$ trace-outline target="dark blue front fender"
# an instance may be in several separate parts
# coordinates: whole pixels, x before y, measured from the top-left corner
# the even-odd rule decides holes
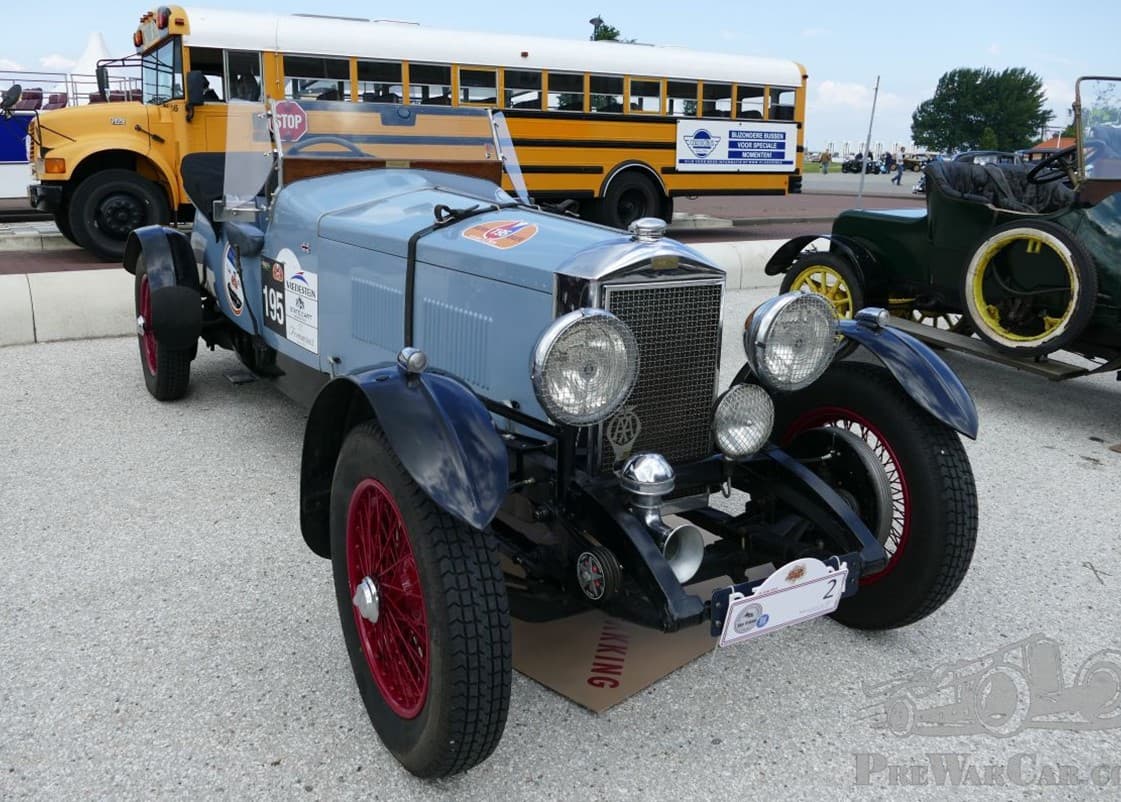
[[[184,233],[166,226],[153,225],[135,229],[127,238],[123,260],[124,269],[135,276],[138,261],[142,255],[151,293],[152,320],[148,321],[155,337],[161,344],[176,350],[194,349],[202,332],[201,291],[198,270],[189,240]]]
[[[305,432],[301,471],[301,529],[308,544],[317,554],[329,555],[329,492],[335,461],[349,428],[365,419],[375,418],[405,470],[434,503],[454,517],[476,529],[484,529],[490,522],[507,495],[508,477],[507,451],[484,405],[470,389],[455,378],[433,371],[410,376],[394,363],[333,380],[322,389],[312,407]]]
[[[879,359],[916,403],[938,419],[969,438],[976,439],[978,427],[977,411],[972,397],[956,375],[934,351],[914,337],[890,327],[881,327],[843,318],[839,323],[840,330],[847,337],[861,344]]]

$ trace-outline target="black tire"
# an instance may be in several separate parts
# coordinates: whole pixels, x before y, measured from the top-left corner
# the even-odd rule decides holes
[[[802,390],[785,395],[776,407],[775,434],[780,445],[790,445],[801,431],[832,424],[855,433],[871,446],[885,466],[891,488],[892,518],[884,542],[890,558],[882,571],[862,578],[859,593],[843,601],[833,617],[841,623],[857,629],[888,629],[913,623],[935,611],[950,598],[966,574],[975,547],[977,528],[977,496],[971,465],[957,434],[917,405],[884,367],[862,362],[835,362],[817,382]],[[881,522],[865,520],[874,533]]]
[[[73,244],[79,245],[77,240],[70,225],[69,216],[69,204],[64,201],[54,213],[53,216],[54,222],[60,233],[69,241]]]
[[[124,169],[106,169],[91,174],[76,187],[69,203],[69,225],[77,243],[102,258],[108,260],[122,260],[128,234],[134,229],[148,225],[169,223],[170,215],[167,196],[159,186],[132,171]]]
[[[780,288],[781,293],[793,291],[812,292],[823,295],[834,307],[839,317],[850,319],[864,306],[864,290],[858,274],[848,260],[834,253],[822,251],[804,253],[786,270]],[[835,358],[840,359],[852,353],[858,344],[841,336]]]
[[[466,771],[486,759],[499,743],[507,718],[512,678],[511,628],[505,587],[496,548],[488,535],[462,524],[437,507],[403,469],[378,426],[370,421],[350,431],[337,460],[331,491],[330,525],[334,580],[342,629],[361,697],[380,739],[408,771],[420,777],[435,778]],[[358,573],[373,577],[382,594],[391,594],[378,621],[389,625],[380,629],[359,613],[354,594],[363,587]],[[375,503],[380,527],[361,526],[360,516],[368,503]],[[394,649],[387,642],[415,644],[416,654],[410,649]],[[382,532],[384,546],[371,546],[375,530]],[[416,586],[411,596],[396,589]]]
[[[137,331],[141,368],[147,390],[156,399],[162,401],[177,400],[185,395],[189,386],[190,364],[193,357],[193,350],[173,350],[159,343],[152,331],[150,292],[146,264],[142,252],[136,261],[134,298],[137,317]]]
[[[1092,256],[1081,242],[1061,226],[1045,220],[1010,221],[996,227],[972,250],[962,274],[961,290],[965,314],[978,336],[1004,353],[1028,357],[1042,356],[1070,345],[1079,338],[1092,318],[1098,289],[1098,280]],[[1041,259],[1049,258],[1049,263],[1040,263],[1035,276],[1028,275],[1023,265],[1033,254]],[[1042,275],[1045,286],[1062,286],[1054,282],[1066,282],[1066,288],[1038,295],[1039,285],[1027,285],[1025,281],[1038,281]],[[1000,297],[1004,286],[1024,290],[1023,302]],[[1006,254],[1020,263],[1020,275],[1013,274],[1004,258]],[[1046,314],[1058,310],[1059,318]]]
[[[600,203],[599,210],[599,222],[612,227],[625,230],[632,222],[643,217],[661,216],[664,196],[651,180],[635,170],[629,170],[621,173],[611,181]]]

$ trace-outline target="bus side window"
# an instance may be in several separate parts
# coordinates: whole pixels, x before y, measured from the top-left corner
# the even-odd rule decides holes
[[[736,117],[740,119],[763,119],[763,106],[764,88],[759,86],[752,86],[736,85]]]
[[[548,79],[547,109],[557,111],[583,111],[584,105],[584,76],[580,74],[549,72]]]
[[[357,64],[358,86],[359,96],[363,102],[402,103],[402,66],[400,62],[359,60]]]
[[[409,63],[409,102],[415,104],[452,105],[451,82],[451,67],[444,65],[421,64]]]
[[[293,99],[326,100],[349,100],[349,64],[347,59],[284,55],[285,97]]]
[[[219,49],[196,47],[191,47],[189,53],[191,70],[202,72],[207,79],[208,87],[202,99],[210,102],[226,100],[227,96],[225,89],[223,58],[223,52]]]
[[[792,89],[770,89],[770,103],[769,118],[775,120],[793,120],[795,108],[795,91]]]
[[[661,89],[660,82],[655,80],[646,80],[632,79],[630,83],[630,110],[645,113],[661,113]]]
[[[493,69],[477,69],[459,68],[459,103],[464,104],[478,104],[495,105],[497,101],[497,71]]]
[[[542,79],[541,72],[507,69],[504,72],[504,98],[503,107],[508,108],[523,108],[541,110],[541,97]]]
[[[623,78],[618,76],[596,75],[590,75],[590,88],[591,96],[590,111],[594,112],[615,113],[622,113],[624,109],[623,104]]]
[[[261,72],[260,54],[254,51],[246,51],[230,50],[226,52],[228,83],[229,88],[228,99],[233,100],[243,100],[256,102],[261,100],[261,84],[260,80]]]
[[[693,117],[697,115],[697,86],[696,82],[667,81],[667,89],[668,113],[673,116],[682,116]]]
[[[702,108],[701,113],[703,117],[729,117],[731,113],[731,88],[730,84],[710,83],[705,82],[703,86]]]

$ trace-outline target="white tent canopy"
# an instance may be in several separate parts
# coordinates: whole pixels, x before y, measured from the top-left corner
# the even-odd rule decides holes
[[[78,58],[70,72],[79,75],[94,75],[98,60],[113,58],[102,33],[98,32],[90,32],[84,51]]]

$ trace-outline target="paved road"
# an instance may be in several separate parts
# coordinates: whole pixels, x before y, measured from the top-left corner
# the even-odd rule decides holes
[[[466,776],[435,784],[420,783],[401,771],[376,740],[357,696],[339,631],[327,564],[307,552],[297,531],[297,476],[304,412],[262,383],[234,386],[225,377],[239,365],[229,353],[200,353],[189,397],[176,405],[155,403],[143,390],[134,339],[124,338],[1,348],[0,513],[0,797],[7,799],[289,799],[620,800],[861,798],[943,800],[948,792],[939,786],[899,787],[932,753],[989,767],[1038,784],[963,790],[972,799],[1117,799],[1121,788],[1121,757],[1121,719],[1097,733],[1034,728],[1008,738],[981,736],[899,738],[875,727],[863,683],[979,657],[1039,632],[1060,641],[1067,684],[1090,653],[1121,646],[1121,504],[1116,493],[1121,456],[1108,447],[1121,442],[1121,385],[1106,376],[1059,385],[962,357],[949,357],[976,397],[983,425],[979,441],[967,443],[980,489],[981,531],[973,568],[954,599],[928,620],[892,633],[859,633],[825,619],[702,658],[599,717],[516,675],[509,724],[495,756]],[[731,293],[726,314],[725,381],[742,360],[738,333],[747,312],[770,291]],[[1081,785],[1041,787],[1056,764],[1072,766]]]

